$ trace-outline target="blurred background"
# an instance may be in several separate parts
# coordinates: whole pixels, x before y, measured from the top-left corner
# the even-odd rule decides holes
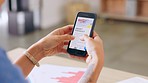
[[[81,11],[97,13],[98,17],[97,23],[95,27],[95,31],[99,34],[104,42],[105,56],[105,67],[107,67],[121,70],[134,73],[143,75],[148,76],[148,10],[148,0],[5,0],[5,2],[0,10],[0,47],[8,51],[9,51],[18,47],[27,48],[34,43],[55,29],[69,24],[73,24],[77,12]],[[61,56],[66,58],[66,56]]]

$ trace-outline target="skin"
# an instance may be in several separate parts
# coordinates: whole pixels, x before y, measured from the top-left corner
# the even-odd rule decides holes
[[[67,42],[74,39],[75,38],[71,35],[69,35],[71,31],[73,26],[69,25],[64,27],[63,27],[55,30],[49,34],[45,37],[40,40],[36,43],[32,45],[32,46],[27,49],[28,52],[38,61],[39,61],[43,58],[47,56],[49,56],[61,53],[67,53],[66,50],[67,49],[62,48],[69,43]],[[34,66],[30,60],[28,60],[28,59],[23,53],[23,56],[14,64],[16,64],[21,68],[23,73],[24,73],[25,77],[28,76],[29,72],[30,73]]]
[[[40,40],[36,43],[29,47],[27,50],[37,61],[39,61],[47,56],[50,56],[61,53],[67,53],[66,49],[63,48],[66,44],[67,46],[69,41],[74,39],[74,37],[68,34],[70,34],[71,33],[73,25],[69,25],[55,30]],[[82,37],[80,39],[85,42],[86,46],[87,52],[88,53],[86,57],[79,57],[71,55],[68,55],[72,58],[80,59],[81,60],[85,60],[87,64],[88,62],[88,67],[85,73],[85,74],[89,74],[90,69],[92,72],[90,76],[88,78],[89,80],[85,83],[96,83],[97,80],[99,76],[101,71],[104,64],[104,56],[103,43],[101,39],[98,35],[98,34],[94,32],[93,37],[94,38],[91,38],[86,35],[85,35]],[[25,77],[29,76],[28,75],[34,67],[35,65],[25,56],[27,55],[22,54],[22,56],[15,64],[19,66],[21,69]],[[4,1],[5,0],[0,0],[0,7]],[[86,78],[83,75],[79,82],[80,83],[82,83],[81,79]]]
[[[104,54],[103,43],[99,36],[96,34],[94,35],[97,35],[93,37],[95,38],[91,38],[86,35],[82,38],[84,41],[85,41],[88,54],[89,55],[90,55],[87,59],[88,66],[89,65],[92,63],[94,63],[94,67],[92,76],[90,76],[90,80],[88,80],[92,83],[96,83],[97,80],[99,76],[101,71],[104,64]]]
[[[86,63],[88,63],[88,69],[87,69],[85,73],[91,74],[89,73],[90,71],[90,68],[89,67],[93,67],[93,69],[91,69],[92,71],[92,73],[89,78],[88,83],[96,83],[98,79],[99,76],[104,64],[104,55],[103,42],[99,36],[96,32],[94,32],[93,37],[94,38],[91,38],[86,35],[85,34],[82,38],[81,36],[81,40],[85,42],[86,46],[86,51],[87,49],[88,56],[84,58],[82,57],[72,56],[71,54],[71,57],[84,60],[86,59]],[[86,77],[83,77],[80,79],[84,78]],[[85,82],[81,82],[79,83],[83,83]]]
[[[47,56],[50,56],[61,53],[67,53],[66,49],[63,48],[66,44],[67,46],[69,41],[74,39],[75,38],[71,35],[68,35],[71,33],[73,25],[69,25],[64,27],[55,30],[40,40],[36,43],[34,44],[29,48],[27,50],[33,57],[39,61],[43,58]],[[97,33],[94,32],[94,34],[93,38],[91,38],[86,35],[85,35],[80,39],[86,43],[86,48],[88,53],[87,57],[79,57],[71,55],[70,56],[70,57],[75,58],[82,60],[86,60],[86,61],[88,64],[88,71],[87,69],[85,73],[88,73],[91,68],[93,73],[89,77],[87,83],[95,83],[97,80],[99,76],[103,66],[104,62],[104,53],[102,40],[100,38]],[[31,71],[35,65],[23,54],[21,58],[14,64],[18,65],[21,68],[23,73],[26,78]],[[91,66],[93,62],[93,67],[92,65],[90,69],[90,64]],[[84,77],[82,76],[82,78],[86,78]],[[82,83],[81,81],[78,83]]]

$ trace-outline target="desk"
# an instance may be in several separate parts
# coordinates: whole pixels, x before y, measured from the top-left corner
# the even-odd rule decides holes
[[[118,70],[105,67],[104,67],[99,78],[98,83],[113,83],[127,79],[134,77],[141,77],[147,79],[148,79],[148,77],[143,76],[135,74],[122,71]],[[61,57],[57,56],[50,56],[52,57],[48,57],[43,59],[38,63],[43,64],[49,64],[58,65],[65,66],[80,67],[85,68],[87,65],[83,62],[78,61],[74,60]],[[8,56],[12,62],[15,62],[21,55],[25,50],[26,49],[21,48],[17,48],[13,50],[8,52]]]

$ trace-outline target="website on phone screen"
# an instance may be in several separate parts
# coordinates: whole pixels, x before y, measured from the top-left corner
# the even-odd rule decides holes
[[[82,36],[85,34],[90,35],[90,34],[92,27],[94,19],[92,18],[78,17],[76,23],[75,28],[73,32],[73,37],[74,35],[75,39],[71,41],[69,48],[74,49],[85,51],[86,50],[84,41],[81,41],[80,38]]]

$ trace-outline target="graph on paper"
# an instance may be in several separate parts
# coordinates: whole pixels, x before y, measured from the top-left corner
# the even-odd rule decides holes
[[[85,69],[83,68],[67,67],[63,66],[49,65],[43,65],[39,68],[34,68],[33,70],[28,77],[30,83],[77,83],[78,81],[84,73]]]

